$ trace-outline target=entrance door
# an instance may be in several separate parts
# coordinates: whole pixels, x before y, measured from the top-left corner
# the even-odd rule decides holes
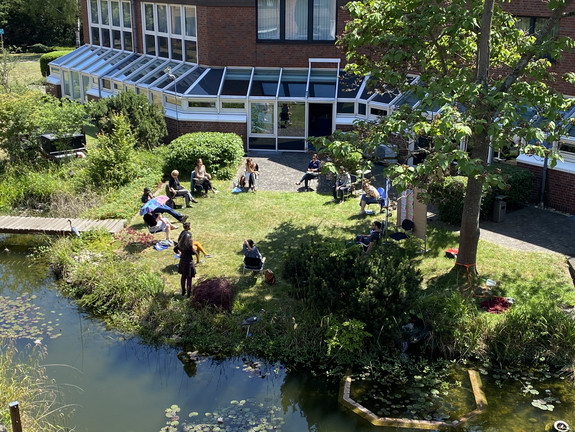
[[[319,103],[309,103],[308,122],[308,136],[318,137],[321,136],[328,136],[332,134],[333,112],[333,104]],[[309,147],[313,150],[315,149]]]

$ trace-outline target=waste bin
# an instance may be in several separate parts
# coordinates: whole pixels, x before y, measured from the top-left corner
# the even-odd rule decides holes
[[[495,200],[493,212],[493,221],[496,222],[502,222],[505,218],[507,201],[506,203],[507,196],[503,195],[496,195]]]

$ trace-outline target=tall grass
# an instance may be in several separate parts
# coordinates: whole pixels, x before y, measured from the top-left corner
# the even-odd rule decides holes
[[[16,348],[13,342],[0,338],[0,423],[8,427],[11,423],[10,419],[9,406],[11,402],[18,401],[23,428],[27,432],[62,431],[66,429],[60,425],[66,425],[71,407],[62,405],[62,398],[55,383],[46,376],[45,368],[41,366],[41,361],[45,355],[45,349],[40,345],[27,348],[21,352]]]

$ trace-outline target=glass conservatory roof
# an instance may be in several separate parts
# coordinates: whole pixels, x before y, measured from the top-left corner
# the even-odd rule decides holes
[[[190,97],[208,98],[213,97],[272,99],[279,98],[283,100],[311,98],[333,101],[337,99],[365,102],[377,106],[408,104],[414,106],[418,101],[411,93],[401,94],[393,88],[384,93],[376,91],[377,79],[372,77],[358,77],[342,71],[338,77],[338,69],[321,67],[294,68],[207,67],[158,57],[96,46],[85,45],[77,50],[58,59],[50,64],[60,68],[52,78],[58,82],[63,72],[74,71],[90,75],[97,78],[105,78],[132,86]]]

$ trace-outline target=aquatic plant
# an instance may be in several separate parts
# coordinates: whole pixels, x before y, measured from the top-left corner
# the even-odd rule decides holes
[[[59,337],[61,334],[59,330],[59,317],[62,313],[56,315],[56,311],[49,311],[55,316],[47,318],[41,311],[39,306],[34,305],[33,300],[38,296],[34,295],[25,295],[14,298],[0,296],[0,316],[2,316],[2,320],[0,320],[0,332],[3,337],[11,339],[19,339],[26,338],[40,341],[45,337],[53,339]]]
[[[259,402],[254,399],[247,399],[243,400],[232,400],[229,405],[213,412],[205,412],[203,416],[196,412],[189,412],[188,419],[185,423],[179,413],[181,409],[178,405],[173,405],[165,410],[165,414],[168,419],[165,426],[159,432],[177,432],[180,425],[182,431],[187,432],[253,432],[280,431],[284,421],[281,406],[272,404],[271,401]]]

